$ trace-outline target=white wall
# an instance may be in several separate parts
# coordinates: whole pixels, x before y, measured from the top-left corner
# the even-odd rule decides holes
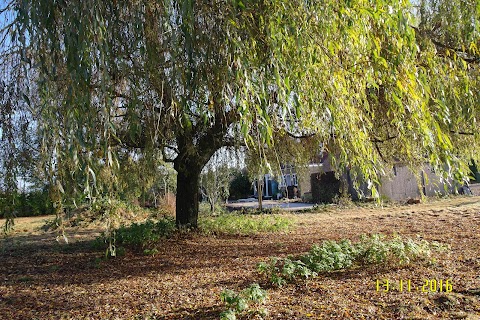
[[[381,185],[379,189],[380,196],[385,196],[392,200],[399,201],[408,199],[413,198],[418,198],[421,196],[420,191],[418,187],[418,182],[415,176],[410,171],[407,167],[403,166],[396,165],[392,173],[391,177],[383,177],[381,180]]]
[[[399,201],[406,200],[412,198],[417,198],[421,197],[421,192],[425,192],[426,196],[444,195],[448,193],[454,193],[456,189],[451,180],[444,183],[440,177],[432,169],[429,165],[425,165],[419,172],[420,181],[418,181],[414,174],[405,165],[396,165],[392,176],[382,178],[382,184],[379,191],[381,195],[385,196],[392,200]]]

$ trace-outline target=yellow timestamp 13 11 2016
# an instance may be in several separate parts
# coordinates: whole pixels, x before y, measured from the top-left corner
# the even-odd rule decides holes
[[[452,291],[453,287],[452,283],[450,279],[442,280],[444,279],[424,279],[421,285],[416,285],[413,281],[409,280],[405,280],[401,279],[396,281],[388,279],[376,279],[376,292],[389,292],[393,291],[400,292],[445,292],[447,293]]]

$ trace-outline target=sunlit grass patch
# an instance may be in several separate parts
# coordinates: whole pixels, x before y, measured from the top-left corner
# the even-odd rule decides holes
[[[230,214],[224,214],[214,217],[201,217],[199,220],[199,227],[204,233],[211,234],[217,234],[221,233],[226,234],[252,234],[262,232],[275,232],[286,231],[293,227],[294,223],[293,219],[290,217],[279,215],[257,215],[229,213]]]

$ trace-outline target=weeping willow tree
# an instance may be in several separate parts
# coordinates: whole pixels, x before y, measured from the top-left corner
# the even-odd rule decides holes
[[[197,227],[199,180],[202,169],[216,151],[223,147],[245,145],[265,160],[270,150],[283,150],[287,137],[298,139],[309,137],[309,146],[322,145],[335,157],[334,166],[354,168],[373,190],[386,166],[398,160],[413,164],[429,162],[451,176],[465,177],[467,160],[478,157],[478,61],[479,3],[465,0],[409,2],[405,0],[387,1],[228,0],[208,1],[196,0],[138,0],[134,1],[56,0],[12,1],[7,8],[14,13],[15,20],[3,29],[13,52],[18,52],[23,72],[5,79],[11,83],[28,78],[17,103],[26,104],[35,114],[37,134],[42,153],[42,167],[52,187],[51,193],[59,211],[73,193],[87,194],[115,189],[115,179],[101,180],[97,172],[108,169],[112,178],[121,173],[119,155],[128,151],[139,156],[160,153],[164,162],[173,162],[177,175],[177,226]],[[9,122],[2,119],[2,128]]]

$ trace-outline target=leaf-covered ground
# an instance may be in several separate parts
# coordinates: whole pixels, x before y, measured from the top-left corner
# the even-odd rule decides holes
[[[418,205],[381,208],[370,207],[343,209],[333,208],[319,212],[291,215],[298,225],[287,233],[267,233],[248,236],[185,234],[162,241],[157,248],[159,252],[153,257],[127,251],[124,256],[106,260],[88,241],[98,235],[98,230],[68,229],[70,244],[55,242],[55,233],[46,233],[37,230],[45,218],[25,218],[17,220],[17,231],[9,237],[0,239],[0,319],[217,319],[224,308],[219,299],[221,291],[227,288],[239,291],[256,281],[268,291],[267,307],[270,319],[480,319],[480,197],[468,197],[439,200]],[[273,256],[296,255],[308,250],[312,244],[328,239],[350,238],[353,242],[366,233],[400,234],[405,237],[418,238],[440,242],[450,246],[448,251],[436,254],[430,261],[404,266],[368,266],[346,271],[323,274],[316,278],[287,285],[281,288],[272,287],[256,272],[256,264]],[[451,280],[453,292],[421,292],[422,284],[434,280]],[[376,281],[389,280],[392,286],[388,292],[376,291]],[[395,289],[400,280],[411,282],[411,292]]]

